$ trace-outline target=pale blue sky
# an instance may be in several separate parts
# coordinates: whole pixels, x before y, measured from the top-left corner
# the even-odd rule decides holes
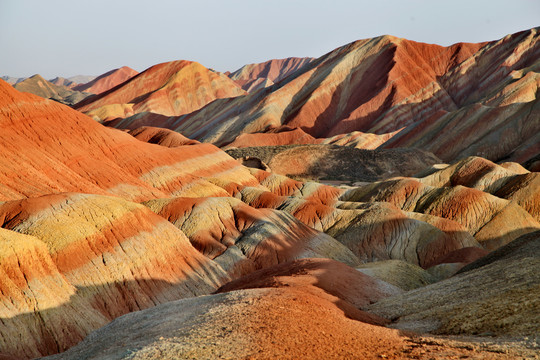
[[[316,57],[354,40],[388,34],[424,42],[446,45],[461,41],[475,42],[498,39],[508,34],[540,25],[540,0],[534,0],[443,0],[376,0],[368,1],[276,0],[268,1],[246,0],[158,0],[148,1],[130,0],[0,0],[0,74],[23,77],[39,73],[48,78],[81,74],[98,75],[114,68],[126,65],[140,71],[161,62],[179,59],[193,60],[221,71],[234,70],[247,63],[292,56],[311,56]]]

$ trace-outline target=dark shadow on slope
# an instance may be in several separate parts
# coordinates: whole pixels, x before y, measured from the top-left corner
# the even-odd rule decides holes
[[[385,294],[378,286],[377,281],[344,264],[332,260],[322,259],[303,259],[283,263],[259,270],[223,285],[215,293],[221,293],[244,289],[267,288],[286,288],[299,290],[316,296],[324,294],[330,295],[327,299],[340,309],[347,318],[375,325],[384,325],[390,323],[387,319],[367,313],[362,308],[382,298],[388,296],[391,292]],[[314,287],[323,290],[320,294]]]
[[[63,351],[79,342],[92,331],[106,324],[115,318],[129,312],[151,307],[157,304],[191,296],[186,294],[186,289],[184,285],[155,279],[141,279],[136,281],[121,281],[94,286],[84,287],[78,287],[76,293],[71,297],[69,302],[53,308],[40,311],[36,313],[29,313],[21,314],[11,318],[0,318],[1,326],[11,334],[17,334],[20,328],[25,328],[28,334],[22,335],[22,339],[30,338],[35,344],[35,349],[29,348],[22,342],[13,343],[15,349],[1,349],[0,354],[7,356],[14,356],[20,358],[52,354]],[[259,258],[276,259],[277,263],[291,261],[294,257],[280,256],[278,249],[282,249],[286,254],[288,249],[302,249],[296,244],[289,244],[286,240],[292,234],[284,234],[283,241],[267,240],[272,245],[259,247]],[[335,304],[348,316],[358,319],[359,314],[352,310],[348,301],[340,299],[340,293],[335,293],[330,290],[330,294],[339,297]],[[260,268],[264,269],[276,264],[276,261],[262,262]],[[536,239],[520,241],[537,241],[540,231],[529,236]],[[509,246],[510,250],[520,246],[516,245]],[[370,317],[361,317],[362,322]],[[299,274],[306,270],[298,269]],[[290,228],[291,233],[297,230]],[[327,286],[322,283],[321,287]]]
[[[305,132],[315,137],[326,137],[331,129],[344,119],[348,118],[353,111],[370,100],[385,89],[389,72],[395,63],[392,59],[397,47],[393,44],[387,46],[382,53],[368,57],[359,65],[352,69],[348,77],[335,88],[329,104],[323,112],[318,115],[311,127],[305,126],[301,127]],[[314,92],[333,70],[333,63],[327,64],[322,63],[310,77],[305,86],[293,97],[288,106],[284,111],[280,123],[287,125],[297,116]],[[396,89],[392,88],[385,104],[377,109],[379,113],[374,112],[360,122],[365,123],[370,119],[378,117],[392,99]],[[339,109],[341,97],[353,95],[353,99],[347,99],[345,109]],[[373,62],[370,68],[361,74],[358,70],[363,67],[366,62]],[[355,123],[357,125],[353,130],[366,131],[367,126]],[[384,62],[384,67],[381,71],[379,62]]]
[[[521,236],[508,244],[469,264],[463,267],[457,274],[458,274],[473,270],[490,264],[501,259],[517,256],[523,256],[536,254],[540,254],[540,231],[536,230]]]
[[[31,313],[25,313],[9,318],[0,318],[1,329],[0,338],[10,348],[0,348],[0,356],[11,356],[18,359],[31,358],[59,353],[66,350],[81,341],[92,331],[104,326],[115,318],[128,313],[152,307],[158,304],[191,296],[181,296],[182,285],[156,279],[141,279],[136,281],[121,281],[94,286],[78,287],[68,302],[56,307]],[[137,288],[139,292],[133,291]]]
[[[437,157],[430,153],[412,148],[397,148],[385,150],[369,150],[337,146],[328,146],[329,150],[323,158],[309,166],[305,174],[299,175],[311,178],[325,180],[335,180],[353,182],[370,182],[383,180],[398,176],[410,176],[430,166],[442,162]],[[304,148],[310,147],[317,152],[317,147],[325,145],[308,145]]]

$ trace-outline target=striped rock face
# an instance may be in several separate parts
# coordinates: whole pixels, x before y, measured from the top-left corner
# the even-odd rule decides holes
[[[39,196],[52,193],[75,192],[116,195],[132,200],[140,201],[154,198],[176,196],[227,196],[238,184],[255,186],[259,183],[244,167],[219,149],[209,144],[194,145],[173,149],[140,142],[128,134],[106,128],[92,121],[88,117],[59,104],[28,94],[21,94],[4,82],[0,84],[0,151],[3,155],[0,159],[0,201]]]
[[[380,201],[387,202],[407,212],[410,217],[430,223],[428,219],[423,219],[421,213],[452,221],[461,225],[462,229],[445,221],[439,222],[438,227],[457,233],[465,231],[474,236],[485,248],[492,250],[510,242],[523,234],[540,229],[538,221],[538,194],[540,190],[535,173],[518,173],[481,158],[468,158],[420,179],[406,178],[395,179],[374,183],[350,190],[341,197],[342,200],[367,202]],[[496,195],[491,195],[488,190]]]
[[[225,75],[214,72],[195,62],[185,61],[174,61],[153,66],[120,86],[76,105],[77,109],[100,121],[112,120],[138,114],[158,114],[157,119],[189,113],[198,109],[216,99],[232,97],[246,94],[243,90]],[[133,121],[128,127],[119,122],[116,126],[133,129],[137,127]],[[140,121],[141,125],[150,125]],[[153,126],[160,126],[155,122]]]
[[[468,233],[465,228],[453,221],[433,216],[413,213],[406,213],[387,203],[350,203],[336,202],[333,206],[306,199],[290,197],[269,201],[266,206],[273,206],[292,215],[307,225],[331,236],[346,246],[363,261],[376,261],[392,259],[399,259],[414,264],[426,267],[443,254],[465,247],[480,247],[477,241]],[[263,193],[252,193],[247,189],[242,192],[244,201],[249,201],[253,204],[260,204],[264,201],[259,197],[266,197]]]
[[[126,81],[138,74],[138,72],[126,66],[120,68],[112,70],[106,73],[99,76],[91,81],[87,83],[77,85],[73,87],[74,90],[87,92],[95,94],[99,94],[109,90]]]
[[[185,235],[170,223],[141,205],[114,197],[79,194],[63,194],[6,202],[0,206],[0,227],[1,288],[0,312],[4,326],[0,332],[0,343],[2,352],[22,357],[33,357],[65,350],[84,338],[89,332],[128,312],[139,310],[179,298],[206,294],[214,290],[229,279],[224,270],[217,264],[194,249]],[[19,338],[18,342],[12,340],[16,333]]]
[[[444,169],[425,177],[420,180],[424,184],[438,187],[462,185],[489,193],[501,198],[509,200],[519,205],[527,211],[538,221],[540,220],[540,175],[536,172],[530,172],[517,163],[503,163],[499,165],[485,159],[476,157],[470,157]]]
[[[258,146],[273,146],[280,145],[303,144],[315,144],[322,143],[324,139],[317,139],[306,133],[300,128],[292,129],[284,127],[285,128],[278,129],[264,133],[259,133],[249,134],[245,133],[238,136],[232,143],[228,144],[225,148],[238,148]]]
[[[220,264],[234,276],[244,275],[259,269],[300,258],[329,258],[354,266],[359,264],[358,259],[351,251],[331,237],[309,227],[286,212],[267,209],[255,209],[235,198],[176,198],[153,200],[143,203],[153,211],[167,219],[186,234],[195,248],[208,257]]]
[[[386,148],[413,147],[429,151],[446,161],[452,161],[475,154],[497,162],[510,156],[512,161],[525,162],[538,153],[540,127],[536,94],[540,78],[537,72],[540,46],[537,28],[507,36],[499,41],[474,44],[461,43],[446,47],[420,43],[388,36],[358,41],[337,49],[288,74],[286,78],[269,88],[236,98],[216,101],[195,112],[178,117],[165,118],[161,117],[147,118],[136,116],[114,124],[120,128],[131,128],[142,125],[157,125],[181,132],[188,137],[222,146],[234,143],[239,135],[236,146],[242,146],[249,138],[242,134],[260,134],[284,127],[301,129],[315,139],[330,138],[358,131],[377,135],[358,142],[372,148],[375,143]],[[296,137],[255,135],[253,141],[261,138],[262,144],[295,141]]]
[[[231,72],[228,76],[248,92],[254,92],[260,89],[267,87],[276,83],[304,67],[314,60],[314,58],[293,58],[280,59],[276,59],[261,63],[251,64],[246,65],[232,73]]]

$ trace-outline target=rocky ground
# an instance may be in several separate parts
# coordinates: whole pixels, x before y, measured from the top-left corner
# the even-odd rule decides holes
[[[226,150],[228,154],[237,159],[248,157],[259,159],[269,167],[270,171],[297,179],[304,179],[323,181],[337,181],[342,183],[368,182],[386,179],[395,176],[411,176],[425,168],[441,162],[436,156],[428,152],[412,149],[368,150],[336,145],[318,144],[310,145],[288,145],[251,147],[230,149]]]

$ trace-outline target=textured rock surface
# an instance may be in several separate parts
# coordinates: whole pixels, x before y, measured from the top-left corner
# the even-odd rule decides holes
[[[193,246],[209,258],[213,259],[232,275],[237,276],[244,275],[259,269],[295,259],[313,257],[334,259],[353,266],[359,263],[358,258],[347,248],[329,236],[312,229],[285,212],[267,209],[255,209],[237,199],[222,197],[220,198],[180,198],[151,200],[143,203],[153,211],[171,222],[188,236]]]
[[[404,336],[394,330],[355,321],[355,314],[347,314],[335,304],[341,299],[321,292],[315,295],[300,288],[287,288],[269,289],[244,290],[172,302],[150,309],[126,315],[90,335],[85,341],[63,354],[53,356],[47,359],[129,359],[182,358],[211,359],[221,358],[280,359],[331,359],[358,358],[372,360],[384,358],[391,359],[444,359],[471,358],[483,360],[492,359],[516,359],[520,354],[513,351],[485,348],[470,342],[451,343],[429,338],[417,339]]]
[[[358,271],[372,277],[388,283],[406,291],[422,287],[437,281],[436,278],[423,269],[410,263],[399,260],[388,260],[384,261],[378,261],[364,264],[357,268]]]
[[[88,92],[94,94],[99,94],[108,90],[109,90],[126,81],[138,74],[138,72],[126,66],[120,68],[112,70],[97,77],[89,82],[83,84],[79,84],[73,87],[73,90],[84,92]]]
[[[268,165],[273,173],[299,178],[323,180],[337,180],[353,182],[358,181],[375,181],[399,175],[404,176],[409,176],[429,166],[441,161],[432,154],[412,149],[368,150],[332,145],[295,145],[291,146],[276,146],[250,147],[227,150],[227,153],[235,158],[241,158],[247,156],[258,158]]]
[[[415,179],[409,178],[399,178],[371,184],[349,190],[341,196],[340,200],[351,201],[363,201],[367,202],[380,201],[388,202],[403,210],[408,211],[410,217],[422,220],[421,213],[453,221],[448,223],[439,221],[438,227],[457,233],[467,231],[472,235],[486,248],[492,250],[509,242],[526,233],[540,229],[540,225],[536,219],[516,202],[503,199],[482,191],[460,185],[449,187],[430,187]],[[528,193],[526,184],[523,193]],[[462,227],[456,227],[454,223],[458,223]]]
[[[421,179],[421,182],[428,185],[441,187],[461,185],[481,190],[511,201],[519,205],[530,213],[537,221],[540,220],[540,174],[536,173],[532,173],[518,164],[514,163],[505,163],[498,165],[488,160],[477,157],[470,157],[465,159]]]
[[[493,42],[474,44],[459,43],[446,48],[387,36],[357,41],[337,49],[311,62],[273,86],[242,97],[214,102],[191,114],[165,119],[159,125],[181,132],[189,137],[223,146],[233,142],[240,133],[262,133],[285,126],[301,129],[315,138],[327,138],[356,131],[378,134],[395,134],[382,145],[386,148],[413,147],[432,152],[445,161],[451,161],[474,154],[496,161],[506,159],[523,162],[537,155],[540,129],[536,92],[538,87],[538,64],[540,45],[537,29],[530,29]],[[135,118],[115,126],[126,127],[139,120]]]
[[[247,134],[249,133],[240,134],[232,143],[228,144],[225,148],[241,148],[257,146],[273,146],[299,144],[315,144],[322,143],[323,139],[317,139],[306,133],[301,129],[297,128],[293,129],[286,127],[282,127],[282,128],[262,133]]]
[[[538,53],[537,28],[492,43],[454,45],[447,48],[387,36],[351,43],[305,65],[293,61],[271,62],[241,69],[252,94],[246,94],[228,77],[187,61],[159,64],[80,105],[110,125],[135,129],[128,133],[104,127],[90,118],[63,105],[18,92],[0,80],[0,357],[28,358],[62,351],[82,340],[87,334],[126,313],[191,296],[200,296],[124,317],[90,336],[65,357],[161,358],[165,357],[336,358],[515,358],[520,354],[492,355],[471,344],[451,346],[438,340],[417,340],[393,330],[372,326],[393,321],[395,326],[452,334],[456,333],[519,336],[526,340],[538,332],[538,242],[539,216],[539,177],[533,172],[538,151],[537,121]],[[244,163],[255,162],[260,169],[246,167],[213,145],[200,143],[172,130],[221,145],[316,143],[311,145],[261,147]],[[350,185],[334,187],[315,182],[294,180],[278,173],[337,179]],[[444,161],[465,157],[449,166],[425,150],[381,149],[402,142],[437,152]],[[481,153],[504,164],[465,155]],[[146,121],[170,129],[138,126]],[[227,293],[203,297],[219,288]],[[274,172],[264,171],[266,162]]]
[[[261,63],[251,64],[246,65],[228,75],[233,80],[249,93],[269,86],[280,81],[296,71],[300,69],[314,60],[313,58],[300,58],[290,57],[292,58],[280,59],[276,59]]]
[[[386,297],[402,293],[402,290],[386,282],[374,279],[340,262],[324,259],[305,259],[285,263],[254,272],[241,278],[228,283],[220,288],[217,292],[228,292],[236,290],[253,288],[284,287],[303,287],[307,288],[316,287],[359,309],[363,308],[370,304]],[[383,319],[371,318],[366,314],[365,322],[372,322],[376,324],[383,324],[387,322]]]
[[[60,104],[28,94],[19,93],[3,81],[0,85],[0,154],[0,201],[65,192],[78,192],[115,195],[138,200],[175,196],[227,196],[231,194],[225,189],[232,190],[240,184],[256,186],[258,182],[244,167],[220,150],[208,144],[195,145],[173,148],[144,143],[123,132],[106,128],[80,113]]]
[[[21,357],[33,357],[62,351],[82,340],[87,334],[123,314],[180,298],[206,294],[214,290],[229,279],[221,267],[198,252],[181,231],[143,206],[113,197],[79,194],[62,194],[5,202],[0,207],[0,213],[2,270],[9,276],[0,280],[0,312],[4,326],[0,331],[0,349],[5,353]],[[18,341],[13,341],[13,336],[18,336]]]
[[[478,242],[468,233],[466,229],[453,221],[428,215],[402,212],[391,204],[381,203],[345,203],[336,201],[340,194],[338,190],[310,183],[306,183],[291,197],[280,197],[263,191],[246,188],[241,191],[243,201],[255,207],[273,207],[289,213],[306,225],[330,235],[352,250],[363,261],[372,261],[398,259],[426,267],[444,254],[465,247],[479,247]]]
[[[133,129],[143,125],[158,126],[170,116],[176,116],[194,111],[216,99],[238,96],[246,93],[242,89],[225,75],[214,72],[195,62],[185,61],[174,61],[153,66],[119,86],[78,104],[76,108],[97,120],[104,121],[127,117],[138,113],[141,118],[129,120],[129,124],[122,122],[116,123],[117,127]]]
[[[442,334],[474,334],[491,333],[499,335],[521,335],[538,334],[540,330],[540,271],[540,232],[534,232],[523,236],[495,252],[485,260],[482,258],[464,268],[461,273],[449,279],[387,299],[381,300],[369,308],[377,314],[394,320],[395,328],[434,332]]]
[[[238,148],[258,146],[293,145],[310,144],[325,144],[345,146],[362,149],[376,149],[393,136],[396,132],[380,135],[356,131],[345,134],[341,134],[328,138],[315,138],[300,128],[291,128],[287,126],[283,126],[279,128],[271,129],[262,133],[244,133],[239,135],[235,140],[223,148]]]

